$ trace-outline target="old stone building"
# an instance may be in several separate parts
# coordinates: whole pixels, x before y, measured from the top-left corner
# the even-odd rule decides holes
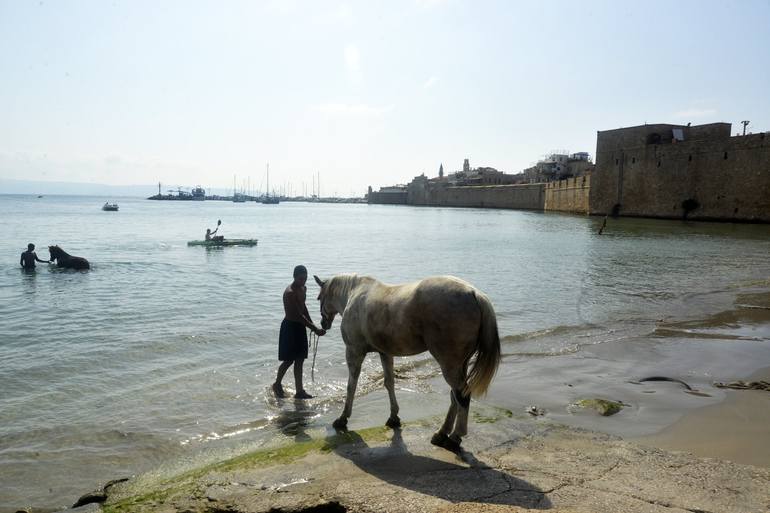
[[[590,201],[590,214],[613,214],[627,216],[752,221],[770,222],[770,134],[759,134],[731,137],[731,125],[727,123],[715,123],[697,126],[688,126],[665,124],[646,125],[597,132],[596,168],[591,178]]]
[[[526,182],[531,183],[535,183],[548,182],[573,177],[579,177],[591,172],[594,167],[588,152],[578,152],[573,154],[554,152],[538,162],[533,166],[524,170],[523,174]]]
[[[464,185],[468,186],[479,185],[505,185],[518,183],[520,177],[517,175],[508,174],[491,167],[481,167],[466,171],[459,171],[450,175],[447,180],[453,185]]]

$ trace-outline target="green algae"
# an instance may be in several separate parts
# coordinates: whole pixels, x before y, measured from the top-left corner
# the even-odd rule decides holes
[[[581,408],[593,409],[603,416],[610,416],[615,414],[622,410],[624,406],[621,402],[602,399],[582,399],[575,402],[575,405]]]
[[[211,473],[241,470],[262,466],[277,465],[293,462],[315,451],[323,453],[331,452],[338,447],[362,441],[387,441],[391,430],[383,426],[364,429],[357,431],[343,432],[321,439],[314,439],[273,448],[258,450],[229,459],[184,472],[157,484],[157,489],[144,493],[120,499],[113,503],[108,502],[103,505],[103,513],[124,513],[133,512],[167,502],[171,497],[182,495],[191,496],[201,492],[198,487],[197,480]]]
[[[498,422],[500,420],[513,417],[513,412],[505,408],[494,406],[490,406],[484,409],[486,411],[482,412],[474,410],[471,411],[471,415],[474,422],[481,424],[490,424]]]
[[[184,472],[150,486],[152,491],[140,492],[147,490],[146,486],[133,495],[117,499],[113,503],[109,499],[103,506],[103,513],[137,513],[143,511],[151,511],[178,498],[199,496],[204,493],[200,479],[210,474],[230,472],[252,468],[285,464],[298,460],[313,452],[324,453],[331,453],[338,447],[363,441],[368,442],[381,442],[390,440],[392,430],[384,425],[360,430],[340,432],[332,436],[257,450],[223,461],[214,463]],[[489,405],[482,405],[481,412],[472,409],[473,420],[478,423],[489,424],[513,417],[514,413],[510,409]],[[404,427],[411,425],[425,428],[434,426],[441,418],[436,416],[405,423]]]

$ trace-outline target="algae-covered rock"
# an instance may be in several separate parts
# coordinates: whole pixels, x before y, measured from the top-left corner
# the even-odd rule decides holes
[[[575,406],[587,409],[593,409],[603,416],[611,416],[621,411],[624,405],[621,402],[595,398],[593,399],[583,399],[576,401]]]

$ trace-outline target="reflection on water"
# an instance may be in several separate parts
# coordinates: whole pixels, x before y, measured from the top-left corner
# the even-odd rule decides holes
[[[308,405],[307,401],[291,399],[292,400],[284,399],[279,400],[280,412],[269,420],[285,435],[293,437],[296,442],[308,441],[311,437],[307,434],[306,429],[312,422],[312,420],[321,416],[321,414]]]
[[[338,324],[319,343],[314,400],[304,404],[275,405],[268,391],[277,365],[277,333],[283,314],[281,295],[299,262],[323,278],[342,272],[369,274],[391,284],[439,274],[459,275],[487,293],[495,305],[506,358],[497,379],[502,382],[537,361],[586,356],[589,347],[618,345],[655,333],[655,344],[678,344],[681,337],[664,337],[664,329],[694,329],[696,338],[716,327],[693,328],[677,323],[702,321],[732,309],[738,295],[742,304],[768,290],[770,227],[632,219],[609,220],[602,236],[596,234],[602,219],[517,211],[287,203],[276,206],[219,202],[163,202],[123,198],[119,214],[101,212],[103,198],[0,196],[0,214],[9,228],[0,242],[6,265],[0,268],[0,351],[0,374],[4,392],[0,397],[0,474],[11,477],[0,491],[0,503],[59,507],[105,478],[143,471],[157,464],[157,455],[176,455],[253,443],[276,436],[300,437],[310,428],[328,424],[341,407],[347,374]],[[445,410],[445,389],[430,358],[399,360],[397,387],[405,418]],[[18,256],[30,241],[42,247],[52,243],[92,261],[93,269],[80,273],[41,264],[33,274],[18,270]],[[353,419],[376,424],[387,416],[378,358],[366,360]],[[259,246],[210,249],[185,245],[219,218],[226,238],[259,238]],[[749,329],[738,336],[764,340],[768,335],[750,331],[752,323],[744,316],[731,320],[728,329]],[[314,284],[308,284],[308,308],[318,318]],[[101,443],[105,433],[124,433],[121,443]],[[547,378],[534,373],[531,382]]]

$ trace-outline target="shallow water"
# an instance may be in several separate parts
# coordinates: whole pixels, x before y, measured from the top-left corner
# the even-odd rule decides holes
[[[319,345],[314,384],[310,382],[310,361],[305,365],[307,388],[319,398],[306,404],[274,401],[269,392],[276,366],[278,328],[283,315],[281,294],[298,262],[323,278],[339,272],[359,272],[394,284],[437,274],[452,274],[468,280],[490,296],[496,309],[505,359],[487,400],[515,410],[539,402],[554,410],[567,395],[555,384],[585,382],[584,393],[596,393],[637,371],[680,371],[683,361],[705,386],[709,372],[738,373],[770,364],[764,309],[755,301],[760,317],[724,314],[770,290],[770,226],[611,219],[602,237],[596,234],[602,219],[518,211],[288,203],[273,206],[219,202],[162,202],[122,198],[119,213],[100,211],[105,198],[0,196],[0,214],[6,228],[0,247],[5,264],[0,271],[0,476],[0,505],[49,509],[71,504],[78,495],[111,478],[142,472],[170,462],[190,463],[263,444],[278,436],[303,437],[308,429],[323,429],[340,409],[346,375],[338,322]],[[446,397],[435,366],[420,358],[400,360],[398,387],[404,420],[444,413]],[[369,358],[365,368],[351,426],[377,425],[388,415],[378,360]],[[38,256],[47,258],[46,246],[53,243],[92,262],[90,272],[65,271],[43,264],[31,275],[18,269],[18,260],[28,241],[38,244]],[[223,235],[230,238],[259,238],[258,247],[211,249],[186,246],[186,240],[201,239],[206,227],[212,227],[221,218]],[[318,319],[315,284],[308,283],[308,308]],[[638,417],[637,426],[656,427]],[[571,416],[559,409],[556,420]]]

